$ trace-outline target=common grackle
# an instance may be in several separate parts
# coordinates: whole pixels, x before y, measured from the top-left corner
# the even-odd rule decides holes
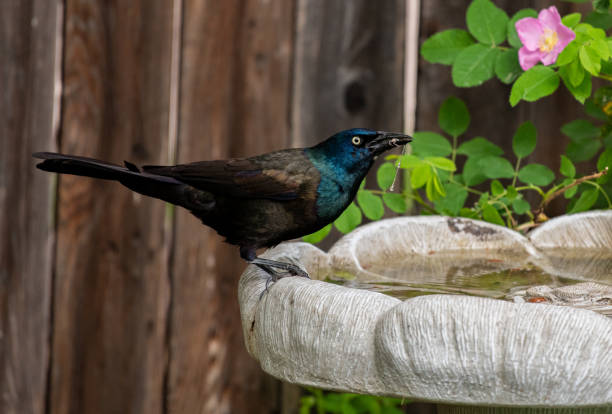
[[[42,170],[118,181],[133,191],[181,206],[189,210],[206,225],[212,227],[231,244],[240,246],[240,256],[248,262],[257,265],[271,275],[272,282],[286,275],[309,276],[296,265],[257,257],[255,249],[273,246],[283,241],[307,235],[323,227],[337,218],[353,199],[362,181],[378,155],[391,148],[407,144],[411,139],[408,135],[361,129],[350,129],[337,133],[314,147],[302,149],[287,149],[248,158],[197,162],[172,166],[144,166],[140,168],[126,160],[122,166],[90,158],[46,152],[34,153],[34,157],[45,160],[36,166]]]

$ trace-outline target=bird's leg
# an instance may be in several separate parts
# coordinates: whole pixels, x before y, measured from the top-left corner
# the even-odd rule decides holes
[[[268,283],[277,281],[278,279],[289,276],[297,276],[309,278],[308,274],[296,265],[289,263],[260,258],[256,256],[255,249],[246,247],[241,247],[240,250],[241,257],[248,262],[257,266],[270,275]],[[274,269],[282,269],[280,272]]]

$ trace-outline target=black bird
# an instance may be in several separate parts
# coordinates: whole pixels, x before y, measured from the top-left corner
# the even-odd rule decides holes
[[[349,129],[338,133],[312,148],[283,150],[247,158],[196,162],[172,166],[144,166],[140,168],[126,160],[122,166],[90,158],[46,152],[34,153],[34,157],[45,160],[36,166],[42,170],[118,181],[132,190],[188,209],[206,225],[212,227],[231,244],[239,246],[241,258],[258,266],[270,274],[272,282],[286,275],[309,276],[296,265],[256,257],[257,248],[274,246],[283,241],[300,237],[316,231],[335,220],[352,201],[362,181],[378,155],[389,149],[406,144],[412,140],[408,135],[363,129]]]

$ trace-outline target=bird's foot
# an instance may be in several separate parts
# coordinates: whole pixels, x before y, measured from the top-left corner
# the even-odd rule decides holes
[[[283,262],[260,258],[256,258],[250,261],[250,263],[255,264],[270,275],[274,282],[281,278],[293,276],[297,276],[301,277],[310,278],[307,272],[306,272],[295,264]],[[274,270],[276,269],[280,269],[282,271]]]
[[[306,272],[297,266],[293,264],[265,259],[257,258],[249,262],[254,264],[263,270],[269,275],[266,280],[265,289],[259,298],[263,297],[264,293],[268,292],[270,286],[281,278],[295,276],[310,278]]]

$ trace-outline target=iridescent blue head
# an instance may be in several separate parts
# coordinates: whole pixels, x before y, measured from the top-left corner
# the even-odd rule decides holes
[[[355,128],[339,132],[329,138],[311,149],[315,151],[324,154],[331,160],[332,158],[335,165],[344,167],[348,171],[365,169],[367,172],[376,156],[390,149],[407,144],[413,139],[410,136],[398,133],[392,133],[360,128]]]
[[[305,149],[305,154],[320,173],[320,181],[317,188],[317,196],[316,207],[318,217],[324,222],[329,222],[335,219],[353,199],[361,182],[371,167],[376,156],[389,149],[407,144],[412,140],[408,135],[357,128],[339,132],[314,147]]]

